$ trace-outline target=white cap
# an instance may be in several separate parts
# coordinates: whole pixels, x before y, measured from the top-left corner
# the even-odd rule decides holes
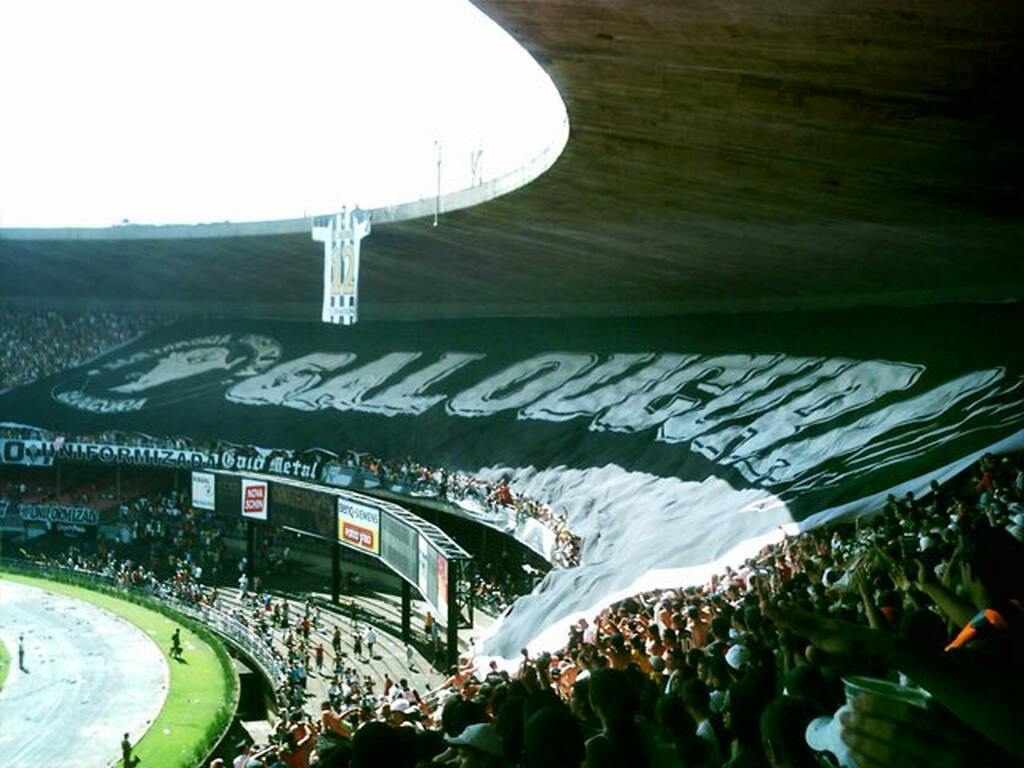
[[[725,660],[730,667],[735,670],[741,670],[748,663],[750,654],[748,649],[744,645],[738,644],[730,647],[725,655]]]
[[[405,697],[400,697],[391,702],[390,708],[392,712],[405,713],[410,707],[410,703]]]

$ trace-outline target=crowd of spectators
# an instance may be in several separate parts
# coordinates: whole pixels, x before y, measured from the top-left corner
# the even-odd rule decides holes
[[[458,668],[448,682],[447,698],[436,711],[408,716],[405,704],[347,720],[340,733],[322,733],[311,765],[410,768],[443,763],[491,768],[603,768],[607,766],[793,766],[1010,766],[1022,764],[1021,641],[1024,630],[1024,462],[986,455],[973,474],[919,498],[893,498],[871,519],[832,525],[783,540],[704,585],[636,595],[571,628],[565,648],[557,654],[527,655],[516,670]],[[288,751],[273,758],[288,766]],[[239,765],[272,765],[272,760]]]
[[[218,515],[211,511],[191,507],[187,495],[176,491],[149,490],[143,481],[139,487],[130,487],[132,480],[127,478],[123,481],[125,494],[133,498],[120,505],[114,485],[91,482],[59,494],[53,487],[35,482],[27,484],[17,479],[0,482],[0,499],[16,504],[41,502],[80,505],[103,511],[102,525],[120,525],[119,559],[130,558],[144,563],[163,577],[181,561],[200,578],[205,571],[207,583],[216,584],[226,573],[222,569],[225,558],[224,537],[243,538],[244,532],[239,518]],[[502,613],[519,597],[532,591],[544,573],[526,564],[503,546],[475,562],[471,585],[477,606],[494,615]],[[293,549],[307,551],[324,558],[331,558],[329,542],[286,530],[260,529],[256,539],[257,558],[269,575],[280,575],[291,565]],[[353,586],[361,580],[357,573],[349,573],[349,581]]]
[[[471,587],[474,595],[475,605],[494,615],[501,615],[519,597],[531,593],[544,575],[541,571],[508,554],[506,550],[499,550],[496,554],[483,558],[474,559],[471,581]]]
[[[556,539],[550,560],[556,567],[572,567],[579,565],[582,540],[569,529],[567,515],[556,511],[548,505],[514,492],[506,482],[490,482],[469,474],[425,466],[408,458],[402,461],[388,461],[352,450],[335,454],[322,448],[306,450],[267,449],[239,445],[225,441],[198,441],[185,436],[154,437],[139,433],[127,433],[111,430],[88,435],[57,435],[44,430],[14,425],[0,426],[0,437],[62,443],[67,441],[137,447],[154,447],[222,453],[230,452],[245,461],[260,456],[268,467],[275,458],[309,463],[320,462],[323,466],[321,475],[329,475],[331,467],[342,467],[359,472],[385,487],[402,489],[405,495],[438,499],[463,508],[467,503],[484,511],[490,516],[508,519],[513,529],[528,519],[534,519],[553,533]]]
[[[1024,764],[1018,731],[1024,712],[1020,691],[1024,611],[1024,460],[986,455],[973,471],[922,496],[890,497],[877,514],[787,537],[704,584],[635,595],[568,629],[566,646],[556,654],[524,655],[516,669],[477,669],[471,661],[454,669],[441,694],[421,696],[404,681],[368,679],[357,664],[371,638],[354,626],[350,658],[339,641],[328,654],[316,636],[320,616],[311,603],[291,616],[289,604],[271,596],[238,571],[242,605],[233,609],[281,664],[277,690],[280,725],[273,743],[261,750],[241,749],[233,768],[332,766],[408,768],[444,763],[491,768],[603,768],[607,766],[735,768],[770,766],[1010,766]],[[118,509],[123,539],[56,556],[63,565],[100,572],[122,584],[161,592],[193,604],[218,605],[215,583],[226,567],[220,524],[213,514],[191,508],[180,494],[141,497]],[[0,389],[38,379],[93,356],[151,327],[154,319],[0,312]],[[579,543],[560,514],[497,483],[407,460],[393,463],[352,451],[326,459],[422,494],[540,520],[558,536],[559,565],[578,564]],[[512,572],[495,562],[478,570],[477,596],[505,606],[516,594]],[[312,674],[331,676],[330,691],[316,713],[311,711],[307,681]],[[103,441],[168,444],[150,437],[104,434]],[[175,447],[195,447],[188,438],[178,438]],[[40,349],[23,360],[23,349]]]
[[[0,391],[27,384],[81,364],[137,337],[147,331],[168,323],[170,318],[150,315],[124,315],[109,313],[60,313],[52,311],[0,309]]]
[[[567,515],[555,511],[548,505],[514,492],[506,481],[490,482],[470,474],[423,465],[409,458],[399,461],[387,461],[371,454],[348,450],[337,458],[342,466],[360,471],[380,480],[382,484],[409,488],[412,495],[427,496],[458,504],[467,502],[492,515],[502,512],[510,512],[513,526],[521,525],[525,519],[533,518],[553,532],[557,540],[552,556],[553,564],[560,567],[572,567],[579,564],[582,540],[569,529]]]
[[[454,670],[441,690],[420,696],[405,680],[370,680],[359,666],[373,640],[354,625],[343,646],[338,633],[325,644],[319,611],[310,603],[296,608],[243,581],[239,618],[265,638],[284,669],[278,684],[280,724],[272,743],[261,749],[240,748],[236,766],[384,766],[409,768],[446,763],[493,768],[603,768],[607,766],[871,766],[1014,766],[1024,757],[1016,732],[1022,719],[1020,647],[1024,625],[1024,459],[984,456],[973,471],[923,496],[890,497],[874,517],[831,525],[783,539],[704,585],[637,594],[570,628],[566,645],[558,654],[524,655],[517,669],[477,668],[471,659]],[[190,602],[218,602],[216,592],[200,585],[205,522],[178,497],[171,495],[122,510],[133,539],[72,563],[108,572],[125,583],[156,585]],[[330,677],[330,689],[318,709],[307,688],[309,675]],[[115,547],[148,545],[150,560],[117,560]]]
[[[77,486],[67,492],[59,493],[55,488],[36,482],[34,478],[22,479],[14,479],[0,480],[0,499],[18,503],[47,503],[89,507],[98,510],[106,510],[117,506],[115,487],[93,483]]]

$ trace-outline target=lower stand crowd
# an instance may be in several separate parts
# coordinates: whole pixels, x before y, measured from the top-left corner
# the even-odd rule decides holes
[[[556,653],[528,654],[505,670],[494,663],[482,670],[468,657],[436,691],[420,694],[406,679],[367,680],[358,663],[369,643],[365,628],[345,646],[308,639],[323,619],[311,603],[291,605],[249,589],[237,608],[257,631],[276,637],[284,670],[278,690],[281,718],[277,734],[265,747],[240,746],[232,768],[331,766],[410,768],[447,763],[467,768],[601,768],[625,765],[696,768],[783,766],[1011,766],[1024,764],[1021,638],[1024,628],[1024,464],[1019,457],[985,456],[969,474],[932,489],[923,499],[890,497],[881,511],[869,519],[830,525],[782,540],[706,584],[639,594],[569,628],[567,644]],[[219,601],[227,597],[198,586],[185,556],[169,582],[185,599]],[[115,569],[122,580],[155,579],[148,569],[112,560],[77,563]],[[305,686],[310,675],[331,676],[329,692],[311,714]]]
[[[566,646],[557,654],[526,655],[515,670],[476,669],[470,660],[450,678],[436,707],[422,707],[398,685],[371,718],[341,711],[342,729],[323,728],[311,765],[412,767],[448,762],[462,766],[550,768],[625,766],[986,766],[1018,766],[1024,755],[1017,732],[1024,715],[1018,688],[1022,676],[1020,645],[1024,623],[1024,468],[1019,459],[985,457],[971,476],[932,490],[924,500],[890,498],[881,512],[869,521],[834,525],[785,539],[704,585],[638,595],[572,627]],[[293,765],[294,750],[283,749],[235,765]]]

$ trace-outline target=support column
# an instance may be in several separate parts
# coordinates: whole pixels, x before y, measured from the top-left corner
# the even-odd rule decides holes
[[[246,572],[251,589],[254,585],[255,567],[254,561],[255,557],[255,528],[252,521],[246,520],[247,538],[247,567]]]
[[[410,584],[404,579],[402,579],[401,610],[401,636],[403,643],[411,643],[411,615],[412,589]]]
[[[450,569],[447,587],[447,606],[448,610],[447,623],[447,665],[449,669],[458,664],[459,651],[458,646],[459,606],[457,582],[462,569]]]
[[[334,540],[332,550],[332,574],[331,587],[332,603],[338,605],[340,600],[341,584],[341,570],[340,565],[341,551],[341,544]]]

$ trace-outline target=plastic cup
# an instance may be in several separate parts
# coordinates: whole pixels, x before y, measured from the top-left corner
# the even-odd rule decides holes
[[[882,679],[860,676],[842,677],[847,704],[852,704],[853,699],[864,694],[869,694],[892,700],[901,701],[908,704],[922,708],[928,707],[931,696],[926,690],[916,687],[904,686]]]

